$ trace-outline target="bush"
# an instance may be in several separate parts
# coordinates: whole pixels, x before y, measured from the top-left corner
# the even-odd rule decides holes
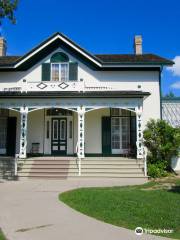
[[[168,175],[168,174],[166,170],[166,164],[163,163],[163,162],[159,162],[157,163],[153,163],[155,164],[149,163],[148,164],[148,176],[152,176],[150,177],[155,178],[164,177]]]
[[[179,152],[180,144],[180,128],[174,128],[168,124],[168,123],[163,120],[153,120],[153,119],[148,122],[143,134],[144,134],[144,144],[147,148],[148,150],[148,174],[153,177],[157,176],[158,178],[161,174],[161,176],[170,169],[170,166],[172,157],[174,157],[178,156]]]

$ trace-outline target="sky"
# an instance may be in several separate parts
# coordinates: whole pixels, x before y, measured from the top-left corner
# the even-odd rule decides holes
[[[180,96],[180,29],[179,25],[180,19],[180,0],[88,0],[70,0],[66,1],[58,0],[19,0],[18,8],[15,14],[17,21],[16,25],[12,25],[6,18],[3,22],[1,33],[6,39],[8,44],[7,55],[22,55],[29,51],[38,44],[56,32],[61,32],[87,50],[92,53],[110,53],[114,54],[133,53],[133,41],[134,35],[142,35],[143,39],[143,53],[153,53],[175,61],[173,68],[164,68],[162,76],[162,87],[163,95],[172,91],[176,96]]]

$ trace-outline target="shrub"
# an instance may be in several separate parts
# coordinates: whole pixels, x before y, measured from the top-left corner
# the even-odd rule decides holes
[[[163,162],[160,162],[156,163],[148,163],[148,176],[151,176],[152,178],[163,177],[167,176],[168,174],[166,170],[166,164],[163,163]]]
[[[162,173],[163,176],[163,171],[169,170],[172,157],[174,157],[178,156],[179,152],[180,144],[180,128],[175,128],[171,127],[168,123],[163,120],[155,120],[151,119],[147,124],[146,128],[144,131],[144,145],[147,147],[148,151],[148,172],[150,176],[154,175],[154,178],[156,174],[158,178]]]

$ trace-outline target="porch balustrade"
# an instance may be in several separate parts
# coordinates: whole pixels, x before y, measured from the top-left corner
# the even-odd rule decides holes
[[[0,91],[9,92],[27,92],[46,91],[52,92],[55,91],[82,91],[80,92],[89,91],[99,91],[112,90],[112,87],[107,84],[99,84],[95,83],[89,84],[87,86],[83,80],[81,81],[72,81],[62,82],[56,81],[58,82],[53,81],[45,82],[28,82],[25,80],[20,82],[14,83],[10,83],[8,87],[8,83],[7,82],[6,87],[0,87]]]

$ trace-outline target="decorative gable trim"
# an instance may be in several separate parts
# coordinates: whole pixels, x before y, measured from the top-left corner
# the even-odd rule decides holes
[[[75,44],[69,39],[62,34],[61,33],[57,33],[39,45],[31,51],[21,58],[19,60],[14,66],[14,68],[16,68],[18,67],[26,61],[41,51],[49,45],[58,39],[62,41],[66,44],[73,49],[78,52],[86,58],[88,59],[96,65],[100,67],[103,65],[98,60],[98,59],[86,51],[76,44]]]

